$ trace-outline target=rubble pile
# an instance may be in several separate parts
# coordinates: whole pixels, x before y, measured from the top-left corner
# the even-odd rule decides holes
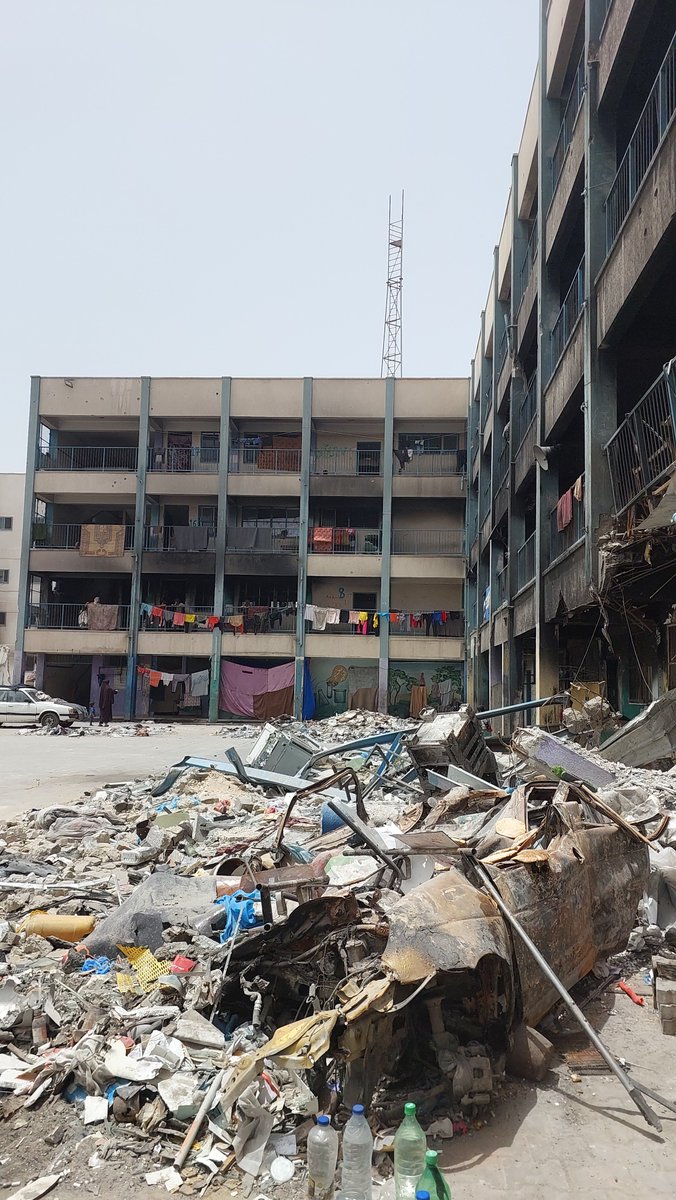
[[[300,1195],[306,1138],[315,1114],[326,1111],[340,1127],[354,1103],[368,1104],[382,1176],[392,1172],[387,1149],[406,1100],[416,1101],[422,1124],[456,1136],[484,1123],[506,1070],[539,1079],[549,1060],[534,1028],[559,1000],[560,992],[542,972],[482,884],[484,870],[509,911],[569,987],[598,962],[625,949],[640,905],[650,904],[649,872],[654,855],[673,850],[646,837],[668,832],[676,780],[663,774],[660,793],[633,782],[632,805],[612,802],[624,785],[613,764],[552,738],[571,757],[547,764],[549,747],[523,729],[515,738],[518,784],[504,791],[472,711],[410,723],[369,713],[349,713],[312,725],[285,721],[246,732],[260,735],[244,763],[232,748],[221,761],[186,758],[163,778],[108,786],[74,804],[37,810],[0,826],[0,1117],[37,1120],[41,1113],[98,1139],[106,1154],[130,1156],[148,1184],[189,1195],[217,1176],[280,1199]],[[83,1134],[79,1132],[60,1147],[60,1170],[66,1168]]]
[[[55,728],[38,725],[16,729],[19,736],[111,737],[150,737],[174,734],[185,726],[173,722],[169,723],[157,723],[148,720],[133,722],[122,722],[101,726],[94,720],[92,724],[81,723],[68,727],[59,726]]]

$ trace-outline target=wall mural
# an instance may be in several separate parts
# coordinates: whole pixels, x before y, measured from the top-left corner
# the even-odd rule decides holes
[[[403,717],[414,715],[427,703],[442,711],[449,711],[464,700],[464,663],[455,661],[442,663],[409,662],[389,663],[388,712]],[[374,662],[328,659],[309,660],[315,698],[317,720],[344,711],[351,707],[375,709],[377,703],[378,665]]]

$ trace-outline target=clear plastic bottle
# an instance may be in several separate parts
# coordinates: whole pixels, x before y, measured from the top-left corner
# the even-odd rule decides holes
[[[335,1192],[335,1177],[339,1144],[338,1134],[331,1126],[329,1117],[323,1114],[318,1116],[317,1123],[310,1132],[307,1139],[307,1165],[308,1171],[307,1194],[310,1200],[333,1200]]]
[[[451,1191],[438,1165],[438,1152],[431,1150],[427,1150],[425,1158],[425,1168],[418,1182],[418,1189],[428,1192],[432,1200],[451,1200]]]
[[[415,1200],[418,1182],[425,1168],[426,1136],[416,1118],[416,1105],[410,1102],[404,1105],[404,1119],[397,1131],[394,1141],[394,1171],[396,1200]]]
[[[343,1135],[343,1154],[341,1188],[348,1193],[363,1193],[364,1200],[372,1200],[372,1172],[373,1138],[362,1105],[355,1105],[352,1110],[352,1114],[345,1127]]]

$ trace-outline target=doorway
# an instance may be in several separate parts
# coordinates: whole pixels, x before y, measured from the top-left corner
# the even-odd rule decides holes
[[[357,441],[357,475],[379,475],[381,468],[381,450],[380,443],[376,441]]]

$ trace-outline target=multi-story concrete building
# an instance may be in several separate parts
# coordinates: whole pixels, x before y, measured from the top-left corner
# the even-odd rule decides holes
[[[95,696],[103,674],[117,687],[116,714],[182,713],[218,716],[221,664],[268,668],[292,664],[296,713],[313,698],[320,716],[357,703],[402,712],[425,697],[447,708],[464,693],[464,618],[467,379],[34,379],[32,383],[17,671],[35,669],[37,683],[49,691],[85,703]],[[188,696],[174,677],[208,671],[208,695]]]
[[[512,183],[472,368],[468,513],[469,579],[467,595],[470,698],[487,708],[554,693],[574,680],[604,682],[610,701],[628,716],[676,680],[676,627],[671,622],[676,596],[674,546],[665,531],[638,528],[655,507],[676,460],[676,5],[655,0],[541,0],[539,61],[519,149],[512,161]]]
[[[22,518],[24,498],[24,475],[17,473],[1,473],[0,478],[0,684],[9,682],[12,673],[17,624],[22,528]]]

